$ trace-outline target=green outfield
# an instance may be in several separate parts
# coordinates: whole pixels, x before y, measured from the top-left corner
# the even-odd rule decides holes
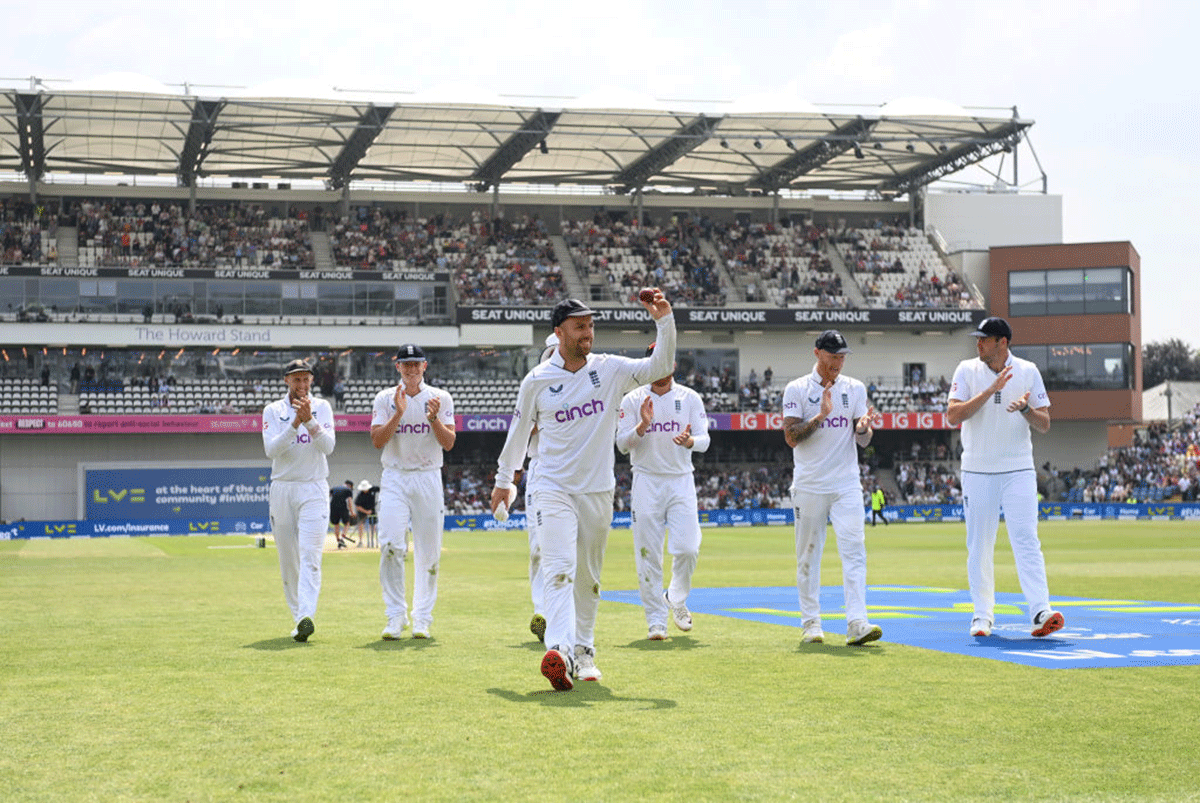
[[[0,733],[0,796],[12,801],[680,800],[1200,800],[1200,668],[1193,666],[1053,671],[896,645],[885,640],[863,648],[800,644],[797,628],[698,614],[692,633],[648,643],[640,608],[602,602],[596,649],[604,680],[554,694],[538,670],[542,647],[530,636],[525,533],[447,533],[432,640],[381,642],[383,618],[374,552],[328,553],[316,633],[308,644],[293,643],[274,553],[238,536],[0,542]],[[1052,595],[1200,603],[1200,526],[1181,522],[1066,522],[1041,525]],[[868,529],[869,583],[965,587],[962,524],[915,524]],[[791,528],[706,529],[697,586],[791,586],[796,575]],[[619,529],[610,538],[604,580],[608,589],[635,588],[630,533]],[[997,590],[1019,591],[1003,533],[997,559]],[[841,576],[830,537],[823,570],[828,584]]]

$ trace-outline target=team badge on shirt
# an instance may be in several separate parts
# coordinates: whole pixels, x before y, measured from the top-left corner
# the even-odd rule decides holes
[[[843,393],[842,392],[841,397],[844,409],[849,407],[848,393]]]
[[[594,387],[600,387],[600,379],[597,372],[594,370],[589,370],[589,377]]]
[[[675,398],[674,403],[674,408],[677,413],[681,412],[681,400]]]

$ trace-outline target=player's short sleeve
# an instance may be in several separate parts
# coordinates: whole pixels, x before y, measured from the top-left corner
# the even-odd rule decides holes
[[[948,400],[959,401],[969,401],[973,395],[969,379],[970,378],[968,366],[968,362],[964,361],[959,364],[956,369],[951,382],[951,386],[948,396]]]
[[[802,393],[798,383],[793,382],[788,384],[785,389],[782,401],[783,411],[784,417],[798,418],[802,418],[802,412],[801,399]]]
[[[853,412],[852,416],[855,422],[867,413],[868,404],[866,386],[860,382],[855,382],[855,398]]]
[[[454,406],[452,397],[450,393],[445,391],[440,391],[440,396],[439,419],[447,426],[453,428],[454,424]]]
[[[1042,378],[1040,371],[1034,364],[1029,367],[1032,378],[1028,403],[1031,408],[1038,409],[1052,406]]]
[[[371,426],[381,426],[386,424],[391,417],[392,413],[391,404],[391,396],[388,392],[384,391],[376,395],[373,405]]]

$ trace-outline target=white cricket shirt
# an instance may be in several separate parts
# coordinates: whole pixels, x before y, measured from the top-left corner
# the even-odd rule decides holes
[[[533,425],[539,428],[537,476],[533,478],[535,490],[556,489],[571,493],[592,493],[615,489],[615,459],[614,444],[621,399],[630,389],[670,374],[675,359],[676,333],[673,315],[657,319],[657,345],[651,357],[637,359],[610,354],[589,354],[583,367],[573,373],[565,369],[559,352],[533,368],[522,381],[510,430],[498,461],[495,488],[511,488],[513,473],[521,467]]]
[[[1003,473],[1034,468],[1030,426],[1023,413],[1007,411],[1007,407],[1029,390],[1029,406],[1036,409],[1051,406],[1039,369],[1032,362],[1015,357],[1010,353],[1006,364],[1013,367],[1012,377],[1001,391],[995,394],[973,415],[961,423],[961,438],[963,447],[962,470],[975,473]],[[955,371],[948,396],[950,400],[967,401],[984,391],[996,380],[997,374],[978,358],[961,361]]]
[[[539,432],[535,430],[531,435],[529,444],[527,448],[528,464],[525,473],[525,480],[527,489],[530,487],[537,473],[538,457]]]
[[[428,385],[422,380],[418,394],[407,397],[406,408],[394,434],[381,451],[381,463],[384,468],[398,470],[428,470],[442,467],[444,450],[438,442],[426,415],[426,404],[435,397],[441,399],[437,419],[450,428],[454,430],[454,414],[452,397],[448,392]],[[386,425],[396,411],[394,399],[397,385],[378,392],[373,402],[372,427]]]
[[[290,399],[286,396],[267,405],[262,415],[263,442],[266,456],[272,459],[271,480],[301,482],[327,479],[329,471],[326,456],[333,452],[336,439],[332,409],[327,401],[313,397],[310,406],[312,418],[318,426],[316,435],[311,434],[304,423],[297,427],[292,426],[295,414]]]
[[[812,434],[794,447],[793,490],[815,493],[839,492],[860,488],[857,449],[854,433],[855,422],[865,414],[868,408],[866,388],[862,381],[840,374],[831,389],[833,409]],[[823,392],[822,381],[814,365],[813,372],[790,382],[786,387],[783,396],[783,416],[808,421],[820,413]]]
[[[707,451],[711,441],[708,431],[708,418],[701,397],[692,389],[673,382],[671,387],[661,396],[655,393],[648,384],[626,394],[621,403],[616,444],[622,452],[631,454],[632,472],[668,475],[685,475],[693,473],[691,453]],[[636,430],[641,421],[640,410],[646,396],[652,398],[653,420],[643,436],[639,437]],[[691,450],[678,445],[672,440],[683,433],[690,424],[694,444]]]

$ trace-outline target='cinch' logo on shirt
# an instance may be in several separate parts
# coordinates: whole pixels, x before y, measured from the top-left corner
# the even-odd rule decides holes
[[[577,419],[603,413],[605,408],[602,401],[594,399],[577,406],[562,409],[556,412],[554,417],[557,422],[564,423],[573,421]]]
[[[397,433],[406,434],[423,434],[428,433],[431,429],[430,424],[422,422],[417,424],[402,424],[397,427]]]

